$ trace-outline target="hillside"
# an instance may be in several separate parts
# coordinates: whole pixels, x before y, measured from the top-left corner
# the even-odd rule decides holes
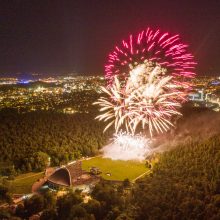
[[[135,206],[135,210],[139,211],[132,213],[132,214],[135,219],[161,219],[161,215],[165,219],[220,219],[220,136],[216,136],[202,142],[194,142],[179,146],[172,150],[161,155],[158,163],[154,166],[152,175],[138,181],[135,187],[132,200],[130,204]]]

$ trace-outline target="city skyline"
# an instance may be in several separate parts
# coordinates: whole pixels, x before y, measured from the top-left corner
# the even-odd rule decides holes
[[[180,34],[182,41],[190,45],[189,49],[193,53],[198,64],[197,71],[198,75],[217,75],[220,71],[220,66],[218,62],[218,58],[220,54],[219,48],[220,26],[220,21],[218,11],[219,5],[218,1],[193,1],[181,3],[173,2],[166,2],[159,0],[153,3],[145,1],[121,1],[120,4],[115,1],[95,1],[91,4],[87,1],[23,1],[15,1],[0,2],[0,8],[2,17],[1,21],[0,36],[1,53],[0,54],[0,73],[30,72],[51,73],[77,72],[85,75],[91,73],[102,74],[104,70],[103,66],[107,59],[108,52],[113,50],[115,44],[119,42],[131,32],[137,33],[141,30],[149,26],[155,29],[159,28],[172,34]]]

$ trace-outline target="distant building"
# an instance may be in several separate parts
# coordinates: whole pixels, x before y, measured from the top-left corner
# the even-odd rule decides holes
[[[204,91],[202,88],[201,90],[197,90],[189,94],[189,100],[194,101],[202,101],[200,102],[205,101],[205,96]]]
[[[65,108],[63,109],[63,113],[68,114],[73,114],[77,112],[76,110],[70,107]]]

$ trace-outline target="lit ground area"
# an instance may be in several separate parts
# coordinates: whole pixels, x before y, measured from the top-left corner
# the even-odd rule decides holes
[[[82,161],[82,168],[85,170],[89,171],[91,167],[95,167],[99,168],[102,173],[101,175],[104,179],[111,180],[123,180],[127,178],[132,181],[133,180],[134,180],[138,177],[147,172],[148,170],[145,165],[146,164],[136,161],[132,161],[112,160],[107,158],[97,157],[96,157],[91,159]],[[109,174],[111,175],[106,175]]]
[[[34,182],[36,182],[36,181],[44,176],[44,172],[36,173],[30,172],[32,173],[28,173],[17,176],[14,180],[10,181],[8,181],[9,183],[10,192],[17,194],[26,194],[31,193],[31,188]]]

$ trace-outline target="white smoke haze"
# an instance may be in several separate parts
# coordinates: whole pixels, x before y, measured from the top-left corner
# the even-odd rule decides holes
[[[210,138],[214,136],[220,136],[220,113],[213,111],[209,109],[195,108],[190,108],[186,107],[183,112],[183,117],[178,120],[174,128],[169,132],[155,137],[152,148],[153,148],[153,152],[157,152],[161,153],[165,151],[168,151],[180,145],[184,145],[191,142],[201,142]]]
[[[155,136],[152,140],[151,138],[140,134],[138,135],[132,135],[125,133],[120,132],[119,134],[115,136],[113,141],[102,149],[103,153],[103,157],[110,158],[114,160],[134,160],[143,161],[148,157],[156,153],[163,153],[164,151],[168,151],[176,147],[181,144],[185,144],[189,142],[196,141],[202,141],[211,137],[215,135],[220,135],[220,114],[206,109],[195,109],[191,108],[182,114],[184,117],[178,120],[175,127],[170,132],[162,134]]]

